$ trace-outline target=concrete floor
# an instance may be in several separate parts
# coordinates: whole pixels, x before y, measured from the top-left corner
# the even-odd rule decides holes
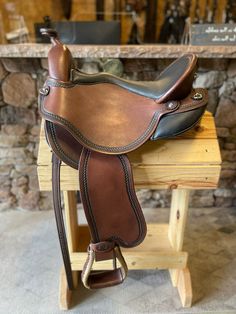
[[[123,285],[107,289],[92,292],[80,287],[78,291],[74,293],[74,307],[69,313],[184,313],[236,313],[236,209],[194,209],[190,211],[184,245],[184,249],[190,253],[189,264],[192,277],[194,297],[194,303],[191,309],[182,309],[177,291],[173,288],[167,271],[130,271],[129,276]],[[62,264],[56,232],[53,212],[39,212],[10,211],[0,213],[0,314],[18,314],[39,313],[48,314],[61,313],[58,308],[58,290],[59,270]],[[156,219],[160,221],[166,220],[168,211],[162,209],[151,210],[145,209],[146,220]]]

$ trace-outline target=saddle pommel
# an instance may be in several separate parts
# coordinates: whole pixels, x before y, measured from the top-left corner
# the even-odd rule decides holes
[[[66,82],[70,80],[70,74],[72,62],[72,56],[68,48],[60,42],[56,30],[47,28],[41,28],[40,31],[43,35],[49,36],[53,45],[48,54],[48,56],[49,76],[54,79]]]

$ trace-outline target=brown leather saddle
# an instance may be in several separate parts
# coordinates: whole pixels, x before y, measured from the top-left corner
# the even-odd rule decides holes
[[[138,82],[123,79],[107,73],[100,73],[91,75],[85,74],[73,68],[73,61],[69,49],[60,42],[55,31],[47,29],[42,31],[50,37],[53,45],[48,54],[49,76],[40,92],[39,109],[42,116],[45,120],[45,129],[47,141],[53,152],[52,180],[54,207],[60,242],[69,288],[73,288],[72,274],[60,199],[60,167],[61,161],[78,170],[79,181],[82,201],[91,235],[91,242],[88,247],[88,257],[82,273],[82,280],[86,288],[102,288],[122,283],[127,274],[127,266],[121,252],[120,247],[135,247],[144,240],[146,233],[146,223],[139,203],[136,196],[133,182],[132,171],[128,157],[124,154],[136,149],[147,141],[176,136],[186,131],[198,122],[204,112],[207,102],[207,92],[203,89],[193,89],[192,85],[197,65],[197,57],[192,54],[185,55],[176,60],[161,73],[156,81],[148,82]],[[92,271],[94,261],[113,260],[115,269],[101,272]]]

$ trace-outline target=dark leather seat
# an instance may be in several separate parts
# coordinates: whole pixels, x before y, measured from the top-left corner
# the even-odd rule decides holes
[[[76,69],[71,69],[71,78],[74,83],[83,84],[88,84],[111,83],[117,85],[130,91],[131,92],[150,98],[155,99],[160,99],[166,95],[171,89],[180,79],[184,80],[189,73],[194,74],[193,70],[196,66],[196,56],[192,54],[188,54],[179,58],[173,62],[163,71],[160,74],[155,81],[133,81],[118,77],[109,73],[104,72],[95,74],[86,74]],[[183,97],[183,94],[180,95]]]

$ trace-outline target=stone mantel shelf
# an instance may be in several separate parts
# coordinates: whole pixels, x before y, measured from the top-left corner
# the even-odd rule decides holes
[[[88,57],[97,58],[140,58],[144,59],[153,58],[176,58],[185,53],[195,53],[200,58],[236,58],[236,46],[202,46],[180,45],[99,45],[68,45],[75,59],[76,58],[84,58]],[[51,45],[49,44],[36,44],[16,44],[0,45],[0,58],[46,58]]]

